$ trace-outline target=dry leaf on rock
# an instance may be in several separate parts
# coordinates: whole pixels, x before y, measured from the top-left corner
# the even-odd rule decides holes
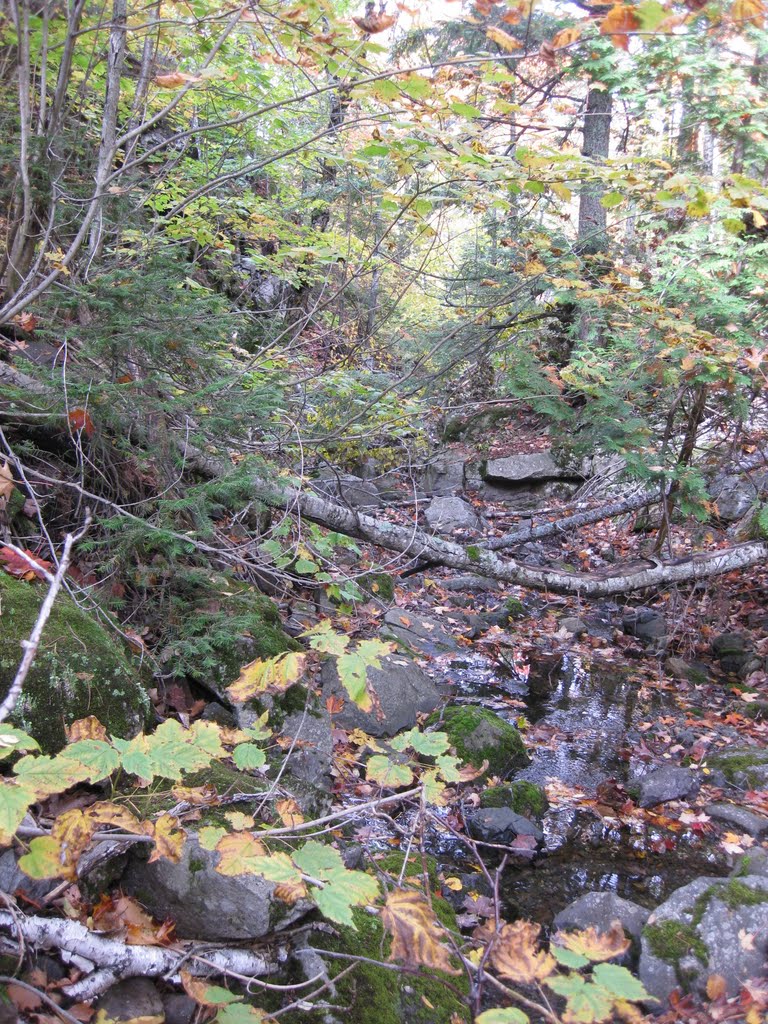
[[[411,890],[394,890],[388,897],[382,913],[382,923],[392,936],[391,960],[401,960],[409,964],[424,966],[454,974],[460,973],[450,964],[450,952],[442,942],[444,932],[425,896]]]
[[[556,967],[556,961],[550,954],[537,948],[541,925],[527,921],[516,921],[501,928],[491,955],[491,962],[501,976],[518,984],[531,984],[547,978]]]

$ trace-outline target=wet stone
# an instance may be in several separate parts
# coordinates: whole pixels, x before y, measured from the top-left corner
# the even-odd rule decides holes
[[[503,845],[510,845],[517,836],[533,836],[537,842],[543,841],[544,835],[541,829],[536,823],[506,807],[490,807],[473,812],[468,819],[470,830],[473,835],[484,842]]]
[[[120,1022],[141,1021],[145,1024],[152,1022],[159,1024],[165,1020],[165,1011],[161,997],[153,982],[147,978],[135,977],[118,982],[104,993],[95,1004],[100,1018]]]
[[[768,832],[768,817],[756,813],[734,804],[726,803],[714,803],[705,806],[704,811],[713,819],[724,822],[755,838],[759,838]]]
[[[690,769],[674,766],[664,766],[641,778],[638,782],[640,789],[640,807],[647,808],[673,800],[690,799],[696,795],[700,787],[699,781]]]
[[[650,913],[647,909],[612,892],[589,892],[580,897],[555,916],[553,924],[555,928],[562,931],[575,930],[584,930],[593,926],[598,933],[609,932],[615,922],[619,921],[626,934],[638,940]]]

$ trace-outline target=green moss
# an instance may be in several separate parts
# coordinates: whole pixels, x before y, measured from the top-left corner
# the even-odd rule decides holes
[[[710,903],[713,899],[725,904],[729,909],[733,910],[743,906],[755,906],[768,902],[768,891],[761,889],[754,889],[746,885],[736,877],[723,886],[714,885],[699,896],[694,905],[692,916],[692,922],[695,927],[700,923]]]
[[[720,770],[729,782],[739,782],[737,776],[743,775],[747,783],[751,786],[759,784],[760,778],[759,773],[749,771],[768,764],[768,750],[755,748],[754,752],[744,750],[727,753],[707,759],[710,769]]]
[[[382,573],[369,573],[363,576],[358,582],[363,589],[381,600],[386,602],[390,602],[394,599],[395,587],[395,583],[393,578],[390,574],[381,572]]]
[[[708,952],[705,945],[692,926],[673,920],[668,920],[645,926],[643,933],[649,944],[652,952],[656,957],[674,965],[678,970],[680,961],[685,957],[692,954],[704,964],[708,963]]]
[[[472,706],[454,706],[444,710],[441,722],[439,714],[433,714],[427,724],[439,723],[447,734],[458,756],[464,761],[479,768],[487,760],[486,775],[504,776],[514,769],[527,766],[529,762],[524,743],[517,729],[490,710]]]
[[[423,879],[425,866],[431,888],[435,889],[439,885],[437,863],[434,857],[426,854],[422,860],[422,855],[415,853],[409,859],[404,874],[405,878],[416,878]],[[396,881],[400,876],[405,856],[401,851],[393,851],[376,860],[377,867]]]
[[[65,727],[75,720],[93,715],[114,735],[129,737],[141,730],[150,712],[148,695],[128,657],[114,638],[98,621],[95,615],[84,612],[65,594],[59,594],[45,629],[40,646],[12,719],[37,739],[45,752],[52,753],[62,748],[66,742]],[[4,696],[12,682],[22,654],[21,641],[27,639],[35,623],[46,588],[38,583],[20,581],[0,572],[0,696]]]
[[[346,1024],[448,1024],[454,1021],[468,1022],[470,1017],[464,1002],[469,993],[465,975],[449,976],[436,971],[430,976],[397,973],[374,964],[360,963],[353,971],[339,982],[337,1003],[350,1008],[343,1014]],[[389,954],[390,940],[385,934],[379,917],[371,915],[357,907],[352,912],[356,929],[340,928],[337,936],[313,935],[313,944],[320,950],[324,949],[366,957],[373,960],[386,961]],[[456,930],[455,916],[450,906],[443,900],[433,896],[432,904],[438,919],[449,928]],[[290,1024],[301,1024],[309,1018],[320,1022],[322,1011],[310,1011],[284,1018]],[[328,960],[331,975],[335,976],[350,965],[347,960]]]
[[[764,721],[768,719],[768,701],[762,700],[748,702],[746,706],[742,705],[743,714],[749,718],[758,721]]]
[[[477,546],[469,545],[466,549],[466,553],[470,560],[475,561],[480,561],[480,550]]]
[[[490,788],[481,793],[480,804],[482,808],[497,807],[508,807],[517,813],[527,817],[543,817],[549,806],[548,801],[541,787],[526,780],[516,780],[510,784]]]
[[[510,597],[505,601],[504,606],[505,609],[511,618],[519,618],[525,615],[525,608],[522,602],[518,599],[514,597]]]

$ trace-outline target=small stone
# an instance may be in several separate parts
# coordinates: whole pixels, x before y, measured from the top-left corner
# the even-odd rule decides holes
[[[622,620],[622,628],[625,633],[641,639],[656,639],[667,635],[667,625],[665,617],[662,613],[647,607],[625,609]]]
[[[726,823],[753,837],[758,838],[768,833],[768,817],[731,803],[713,803],[705,806],[704,811],[709,817]]]
[[[119,982],[111,987],[99,997],[96,1006],[99,1015],[111,1021],[126,1022],[142,1022],[142,1024],[161,1024],[165,1019],[165,1011],[161,997],[153,982],[149,978],[133,977]]]
[[[544,836],[540,827],[530,820],[506,807],[492,807],[475,811],[469,816],[468,821],[471,833],[477,838],[485,842],[502,845],[510,845],[518,835],[533,836],[537,842],[542,841]]]
[[[165,1024],[192,1024],[198,1007],[197,1003],[184,993],[168,993],[163,996],[163,1005],[165,1013]]]
[[[640,796],[639,805],[645,809],[668,801],[690,799],[696,795],[700,787],[699,781],[690,769],[671,765],[662,767],[637,780],[640,788]]]
[[[580,636],[588,632],[588,626],[581,618],[574,616],[566,616],[559,620],[559,627],[576,636]]]

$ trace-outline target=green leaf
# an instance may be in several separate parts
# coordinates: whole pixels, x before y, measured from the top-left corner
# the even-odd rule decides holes
[[[379,885],[373,877],[362,872],[343,869],[343,874],[336,875],[321,889],[313,889],[312,895],[320,911],[328,918],[340,924],[355,928],[351,910],[352,906],[362,905],[375,901],[379,894]]]
[[[399,83],[402,90],[413,99],[426,99],[431,93],[432,87],[430,81],[424,77],[414,73],[410,74]]]
[[[305,558],[298,558],[294,567],[296,573],[300,575],[315,575],[319,570],[319,565],[313,561]]]
[[[58,758],[73,762],[89,772],[87,780],[94,784],[108,777],[120,767],[121,761],[120,754],[112,745],[102,740],[86,739],[67,746],[60,754]]]
[[[596,981],[611,993],[615,998],[633,1001],[646,1000],[651,998],[642,983],[636,978],[625,967],[609,963],[600,963],[593,969],[593,976]]]
[[[0,779],[0,846],[6,846],[10,844],[28,809],[37,799],[34,790],[26,787],[22,783],[18,783],[5,779]]]
[[[397,764],[384,755],[375,755],[369,759],[366,768],[366,779],[385,787],[396,789],[411,785],[414,780],[413,772],[407,764]]]
[[[524,182],[523,187],[525,190],[533,194],[543,194],[546,190],[546,185],[539,181],[531,179]]]
[[[563,996],[567,1001],[568,1018],[575,1024],[595,1024],[609,1018],[612,1012],[613,1000],[611,996],[603,987],[587,981],[579,975],[571,974],[565,977],[553,976],[546,979],[543,983],[557,994]]]
[[[302,848],[293,854],[293,861],[301,871],[317,878],[326,878],[335,871],[342,870],[347,870],[344,865],[339,851],[328,845],[313,840],[306,842]]]
[[[338,657],[346,652],[349,642],[349,637],[333,630],[330,621],[326,619],[317,626],[303,634],[307,639],[311,648],[320,653],[332,655]]]
[[[372,707],[372,701],[366,689],[367,668],[381,668],[381,658],[392,650],[392,644],[376,640],[362,640],[353,651],[348,651],[337,658],[337,668],[340,680],[354,702],[364,711],[370,711]]]
[[[450,745],[448,735],[442,732],[434,732],[426,733],[414,728],[406,732],[400,734],[391,741],[392,748],[398,751],[403,751],[410,747],[418,753],[426,756],[435,757],[446,752]]]
[[[474,105],[458,102],[450,103],[450,109],[455,115],[472,118],[483,116],[483,112]]]
[[[216,1006],[226,1006],[243,1001],[242,997],[223,988],[217,985],[209,985],[204,991],[203,996],[207,1005]]]
[[[266,763],[266,756],[263,749],[254,744],[248,743],[243,743],[234,748],[232,756],[236,766],[242,770],[249,770],[261,768]]]
[[[580,954],[565,948],[551,945],[550,952],[560,964],[568,968],[578,970],[590,963],[588,958]]]
[[[221,839],[227,834],[227,830],[223,827],[219,826],[203,826],[197,834],[201,847],[207,850],[211,851],[215,849]]]
[[[516,1008],[496,1008],[485,1011],[475,1018],[475,1024],[529,1024],[529,1017],[522,1011]]]
[[[22,731],[5,723],[0,723],[0,760],[17,751],[24,750],[39,750],[39,745],[34,739]]]
[[[228,1005],[219,1010],[214,1020],[219,1024],[254,1024],[265,1020],[266,1016],[263,1011],[249,1004],[241,1002],[236,1002]]]
[[[388,155],[390,151],[390,147],[388,145],[381,143],[372,143],[357,151],[356,155],[360,157],[365,158],[384,156]]]
[[[30,843],[29,852],[19,859],[19,867],[30,877],[35,879],[57,878],[61,873],[61,845],[59,841],[50,836],[35,837]]]
[[[605,209],[611,209],[620,205],[624,200],[624,194],[617,192],[610,192],[601,197],[600,202]]]

